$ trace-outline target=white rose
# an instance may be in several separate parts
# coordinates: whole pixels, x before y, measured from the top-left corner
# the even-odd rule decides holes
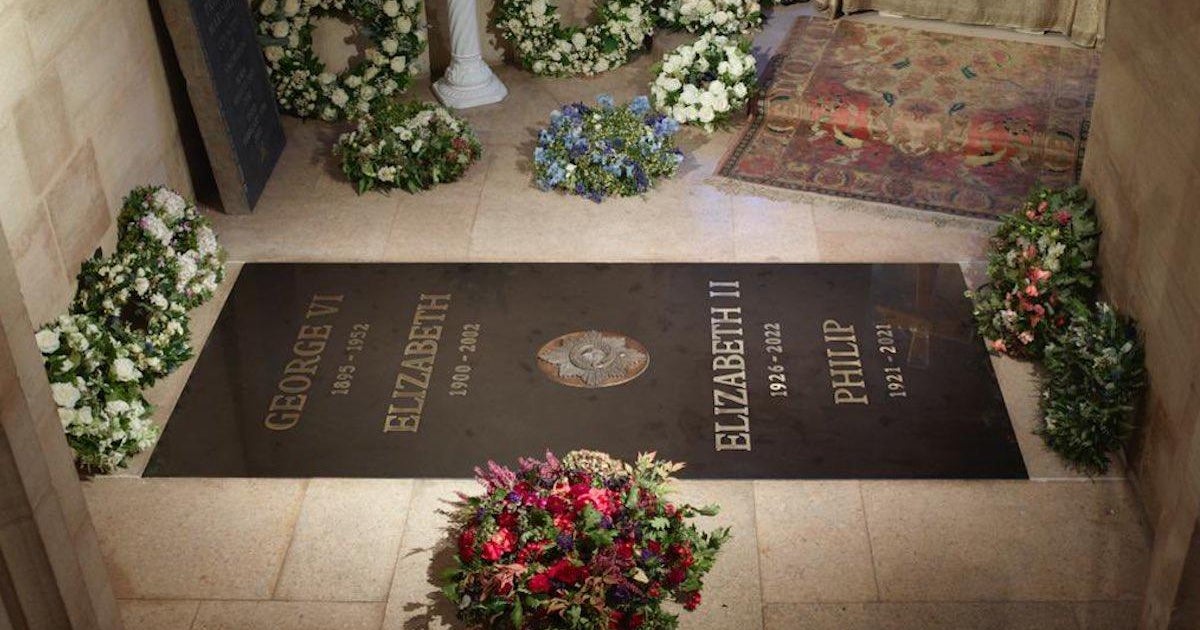
[[[406,34],[412,30],[412,20],[406,16],[402,16],[396,19],[396,27],[398,32]]]
[[[587,43],[587,39],[582,33],[578,32],[573,35],[571,39],[571,43],[578,49],[583,49]]]
[[[407,62],[404,56],[393,57],[390,63],[390,67],[393,72],[398,73],[404,72],[407,67]]]
[[[272,35],[277,38],[283,38],[288,36],[290,27],[287,21],[277,21],[272,26]]]
[[[120,381],[127,382],[136,380],[142,375],[136,367],[134,363],[129,358],[121,357],[114,360],[112,364],[112,371],[115,377]]]
[[[52,396],[55,402],[59,407],[68,408],[72,408],[79,400],[81,396],[81,392],[73,384],[67,383],[51,383]]]
[[[713,24],[720,26],[728,22],[731,16],[727,12],[723,11],[719,11],[713,14],[711,19]]]
[[[264,49],[265,57],[272,63],[278,62],[283,57],[284,53],[283,49],[278,46],[269,46]]]
[[[318,81],[323,85],[327,85],[332,84],[336,80],[336,76],[332,73],[328,72],[322,72],[318,77]]]
[[[546,12],[547,6],[545,0],[534,0],[529,6],[529,12],[534,16],[543,16]]]
[[[399,15],[400,11],[400,5],[394,0],[388,0],[382,5],[382,9],[386,16],[393,17]]]
[[[294,16],[299,12],[300,6],[299,0],[285,0],[283,7],[284,14],[288,16]]]
[[[36,333],[35,337],[38,347],[42,354],[50,354],[58,350],[61,345],[60,336],[58,332],[53,330],[42,330]]]
[[[745,84],[741,83],[736,83],[732,89],[736,97],[740,99],[746,97],[748,90]]]
[[[394,38],[387,38],[382,41],[382,46],[385,52],[389,55],[394,55],[398,49],[399,42]]]
[[[701,106],[699,113],[699,120],[703,123],[711,123],[715,118],[715,113],[712,107],[708,105]]]
[[[260,6],[260,13],[263,15],[269,15],[275,12],[277,7],[276,0],[264,0]]]
[[[58,413],[63,429],[68,428],[75,420],[76,414],[75,410],[66,408],[58,407]]]

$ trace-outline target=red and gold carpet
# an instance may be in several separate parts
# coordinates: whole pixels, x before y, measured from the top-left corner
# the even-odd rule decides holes
[[[954,35],[843,20],[801,19],[794,27],[775,64],[758,111],[720,166],[719,174],[739,181],[785,189],[811,191],[983,218],[993,218],[1018,206],[1035,183],[1064,188],[1078,181],[1098,64],[1098,54],[1088,50]]]

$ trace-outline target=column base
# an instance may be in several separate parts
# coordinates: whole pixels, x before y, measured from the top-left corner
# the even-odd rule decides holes
[[[445,106],[455,109],[464,109],[496,103],[505,99],[508,93],[506,86],[489,69],[487,79],[481,83],[467,86],[456,85],[448,81],[448,77],[444,77],[433,84],[433,91],[438,98]]]

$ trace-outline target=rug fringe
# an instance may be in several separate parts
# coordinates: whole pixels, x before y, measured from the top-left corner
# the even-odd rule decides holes
[[[752,196],[785,203],[808,203],[838,210],[867,214],[889,220],[921,221],[939,228],[954,228],[993,233],[999,223],[992,220],[905,207],[871,200],[844,197],[811,191],[787,189],[735,179],[719,174],[714,174],[704,178],[704,183],[730,195]]]

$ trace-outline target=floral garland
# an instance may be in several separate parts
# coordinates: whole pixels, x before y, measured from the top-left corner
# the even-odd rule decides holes
[[[116,253],[106,258],[99,253],[83,263],[71,312],[44,327],[36,336],[62,422],[80,467],[90,472],[109,472],[152,443],[159,429],[151,422],[152,410],[141,392],[192,356],[187,312],[212,297],[224,274],[224,254],[208,222],[188,200],[164,187],[141,187],[128,194],[118,220],[118,241]]]
[[[718,508],[671,504],[665,497],[673,475],[682,466],[641,454],[633,465],[620,462],[600,452],[574,451],[560,460],[548,452],[544,460],[522,459],[516,472],[489,461],[488,470],[476,470],[485,492],[481,497],[466,497],[458,515],[456,566],[449,572],[445,591],[461,619],[474,626],[533,630],[668,629],[677,627],[678,617],[662,607],[671,598],[690,611],[700,606],[703,580],[730,534],[727,528],[705,533],[689,521],[698,515],[713,516]]]
[[[439,105],[420,103],[386,103],[359,119],[357,129],[341,136],[335,149],[342,159],[343,171],[361,193],[374,189],[386,191],[399,187],[412,192],[427,189],[437,184],[457,180],[481,155],[482,147],[467,123]]]
[[[730,38],[723,35],[705,34],[691,44],[684,44],[666,56],[657,69],[657,76],[651,88],[655,108],[683,124],[700,124],[707,132],[728,121],[732,113],[746,106],[757,87],[756,60],[750,52],[749,43],[744,40]]]
[[[652,111],[647,96],[636,97],[629,105],[617,107],[610,96],[600,96],[598,109],[576,102],[552,113],[549,127],[540,131],[538,144],[534,153],[534,168],[537,185],[544,190],[558,189],[599,202],[611,195],[630,196],[646,193],[659,179],[674,175],[683,159],[673,137],[680,126],[675,120]]]
[[[757,0],[667,0],[658,10],[659,20],[666,26],[683,29],[693,33],[700,32],[733,36],[761,27],[764,19],[761,3]]]
[[[80,466],[89,471],[108,471],[124,463],[126,459],[152,444],[159,431],[150,418],[150,406],[142,396],[139,383],[142,376],[134,362],[138,352],[136,345],[122,340],[90,315],[75,314],[62,316],[36,333],[37,344],[42,354],[61,423]]]
[[[258,31],[269,75],[275,86],[277,99],[282,109],[303,118],[317,116],[329,122],[368,112],[376,97],[398,94],[407,88],[417,70],[414,60],[425,50],[427,36],[421,22],[420,0],[262,0],[258,6]],[[328,72],[312,48],[313,19],[335,13],[345,13],[363,24],[362,32],[369,35],[374,45],[365,51],[364,60],[338,75]]]
[[[592,75],[624,65],[653,32],[654,19],[649,0],[603,0],[596,9],[598,21],[584,29],[562,26],[555,4],[547,0],[498,0],[496,8],[495,24],[505,39],[512,44],[522,65],[538,75],[552,76]]]

